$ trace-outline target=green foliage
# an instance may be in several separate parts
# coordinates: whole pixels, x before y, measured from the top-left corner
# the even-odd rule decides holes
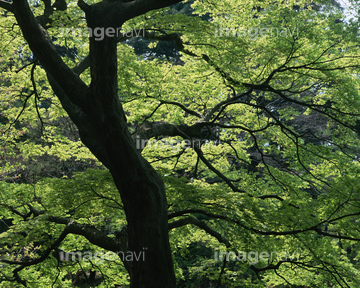
[[[214,287],[220,276],[223,287],[359,287],[359,208],[360,142],[359,47],[356,22],[347,23],[336,21],[343,18],[341,10],[325,1],[318,1],[316,5],[307,1],[187,1],[184,5],[150,12],[124,24],[123,31],[142,27],[155,32],[154,39],[132,39],[118,44],[118,78],[119,98],[126,112],[130,130],[135,133],[145,121],[178,125],[205,125],[198,136],[159,136],[152,138],[142,153],[162,177],[166,187],[170,215],[182,211],[188,211],[169,219],[169,226],[189,216],[209,227],[189,224],[169,230],[179,287]],[[1,12],[0,78],[0,162],[0,224],[5,223],[0,233],[0,260],[27,261],[38,259],[61,233],[65,225],[51,221],[52,217],[71,219],[77,223],[91,225],[108,237],[115,237],[127,224],[121,200],[110,174],[82,143],[75,126],[68,117],[50,87],[44,69],[36,62],[14,19]],[[128,276],[120,259],[99,261],[60,261],[58,253],[79,251],[108,252],[89,242],[85,237],[69,234],[41,264],[26,267],[20,273],[30,287],[69,287],[77,271],[95,271],[101,276],[100,287],[129,284]],[[71,67],[89,53],[86,37],[61,34],[64,28],[86,28],[83,13],[74,2],[68,2],[68,10],[54,13],[48,32],[56,45],[64,50],[63,61]],[[229,261],[222,272],[223,263],[214,254],[227,251],[259,256],[261,252],[270,253],[273,257]],[[8,287],[13,279],[14,263],[2,261],[0,268],[0,287]],[[160,38],[173,33],[179,36],[174,45],[178,51],[161,55]],[[35,15],[41,15],[44,8],[42,2],[32,1]],[[90,84],[90,72],[86,69],[80,76],[86,83]],[[217,233],[232,245],[216,238]],[[202,161],[198,148],[207,161]],[[158,54],[149,52],[155,47]]]

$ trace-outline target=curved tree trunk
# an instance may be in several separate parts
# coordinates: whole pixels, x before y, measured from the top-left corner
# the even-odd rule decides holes
[[[92,120],[92,127],[95,131],[88,137],[87,132],[83,133],[80,125],[79,129],[84,143],[96,152],[100,147],[105,156],[104,162],[111,172],[123,202],[128,224],[128,249],[138,255],[141,252],[146,254],[138,261],[133,261],[130,273],[131,279],[131,287],[175,287],[175,281],[168,237],[167,216],[167,204],[164,185],[160,177],[136,149],[135,144],[128,130],[125,115],[117,95],[117,63],[116,59],[117,51],[117,46],[114,38],[105,38],[102,42],[90,38],[90,63],[92,82],[90,86],[89,96],[85,110]],[[97,135],[97,140],[94,144],[94,133]]]

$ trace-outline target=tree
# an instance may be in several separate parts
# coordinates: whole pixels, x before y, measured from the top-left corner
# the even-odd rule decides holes
[[[358,220],[359,130],[359,57],[355,22],[343,24],[340,7],[294,1],[283,3],[258,1],[252,6],[243,1],[192,1],[192,16],[175,12],[179,6],[158,10],[181,1],[104,1],[95,3],[55,1],[31,2],[15,0],[11,2],[1,1],[3,34],[1,56],[5,65],[2,84],[3,110],[4,155],[9,158],[2,171],[6,181],[17,179],[13,172],[23,169],[10,164],[21,163],[29,164],[33,158],[45,162],[57,156],[59,165],[68,166],[72,160],[74,169],[80,170],[78,160],[85,168],[97,166],[95,160],[79,142],[77,137],[107,169],[65,174],[72,179],[36,179],[18,184],[2,182],[2,215],[10,227],[3,235],[2,281],[38,287],[62,282],[69,266],[60,266],[59,252],[80,249],[110,251],[117,253],[130,277],[130,287],[176,287],[172,251],[179,250],[175,255],[177,278],[181,279],[181,256],[193,243],[227,251],[253,251],[245,254],[246,262],[230,263],[230,257],[215,253],[215,259],[201,258],[210,269],[205,278],[234,288],[239,280],[251,287],[282,284],[315,286],[325,282],[329,287],[358,286],[358,264],[355,254],[360,238],[356,225]],[[117,261],[107,259],[102,267],[93,262],[72,280],[78,286],[81,276],[94,284],[99,274],[103,285],[121,285],[113,270],[123,267]],[[171,57],[155,58],[135,54],[130,40],[134,35],[154,41],[172,42],[178,50]],[[288,251],[292,257],[251,259],[259,251]],[[130,252],[131,256],[146,255],[142,261],[120,256]],[[71,134],[65,124],[77,126],[78,133]],[[84,30],[65,30],[79,26],[87,31],[90,37],[82,37]],[[27,109],[31,100],[36,109]],[[31,75],[26,81],[18,75]],[[301,247],[297,259],[292,256]],[[39,124],[36,130],[32,125],[35,120]],[[17,258],[11,253],[22,251]],[[232,270],[242,270],[236,276]],[[67,120],[64,109],[72,121]]]

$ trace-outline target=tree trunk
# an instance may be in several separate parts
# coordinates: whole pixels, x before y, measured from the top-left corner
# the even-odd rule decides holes
[[[110,171],[121,196],[127,220],[128,248],[134,255],[142,255],[138,261],[134,260],[126,266],[130,272],[131,287],[142,288],[175,287],[175,278],[168,236],[167,204],[165,190],[162,179],[137,150],[127,127],[125,114],[117,95],[117,46],[115,37],[106,37],[101,41],[97,41],[94,37],[90,37],[90,65],[92,81],[90,87],[86,86],[77,75],[66,66],[54,48],[46,32],[36,21],[26,0],[14,0],[14,14],[31,49],[46,70],[52,87],[67,112],[78,128],[82,141]],[[88,26],[93,29],[97,27],[106,28],[111,26],[119,28],[125,20],[152,9],[163,7],[179,1],[173,0],[160,2],[153,0],[147,1],[134,1],[127,3],[117,2],[103,2],[90,6],[80,1],[79,5],[86,13]]]
[[[128,243],[129,251],[135,252],[138,256],[140,252],[145,253],[139,261],[133,261],[130,273],[131,281],[131,287],[175,287],[175,278],[168,236],[167,217],[167,204],[164,185],[162,179],[137,150],[127,127],[125,114],[117,97],[117,47],[115,39],[106,37],[101,41],[97,41],[94,37],[90,39],[90,65],[92,82],[90,88],[88,100],[84,111],[92,120],[92,130],[91,137],[87,137],[87,131],[82,134],[82,126],[78,126],[84,143],[94,152],[98,151],[100,146],[104,156],[99,154],[99,159],[105,156],[103,161],[109,169],[122,198],[128,224]],[[89,19],[89,25],[93,25]]]

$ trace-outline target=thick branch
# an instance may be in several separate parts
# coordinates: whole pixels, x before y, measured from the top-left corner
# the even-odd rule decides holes
[[[126,245],[117,238],[112,238],[105,235],[100,231],[91,225],[85,224],[80,224],[73,221],[72,219],[59,217],[49,216],[48,219],[49,221],[54,223],[67,225],[66,230],[69,233],[80,235],[84,236],[89,242],[109,251],[117,252],[120,251],[126,251]]]
[[[13,7],[12,3],[6,2],[8,1],[0,0],[0,8],[2,8],[10,12],[13,12]]]
[[[32,12],[26,0],[14,0],[13,4],[14,14],[26,40],[37,59],[38,59],[48,73],[53,76],[62,88],[69,96],[73,102],[79,104],[85,101],[87,86],[62,60],[55,48],[49,36],[44,28],[40,25],[39,25]]]
[[[124,1],[102,1],[98,3],[91,5],[86,4],[83,0],[80,0],[78,3],[79,7],[86,13],[86,17],[88,21],[89,27],[107,27],[120,28],[124,22],[135,17],[142,15],[152,10],[163,8],[182,1],[183,0],[150,0]],[[101,23],[101,25],[97,24]]]
[[[77,64],[77,65],[72,68],[72,70],[76,75],[80,75],[82,73],[88,68],[89,68],[90,64],[90,59],[89,55],[88,55],[78,63]]]
[[[133,139],[139,147],[141,139],[149,139],[153,137],[165,136],[169,137],[180,136],[185,138],[183,139],[188,139],[190,136],[195,138],[199,137],[201,131],[201,127],[203,127],[202,123],[198,122],[191,126],[184,124],[177,125],[163,122],[159,123],[152,123],[145,121],[139,128],[132,136]],[[185,133],[187,136],[183,137]]]

